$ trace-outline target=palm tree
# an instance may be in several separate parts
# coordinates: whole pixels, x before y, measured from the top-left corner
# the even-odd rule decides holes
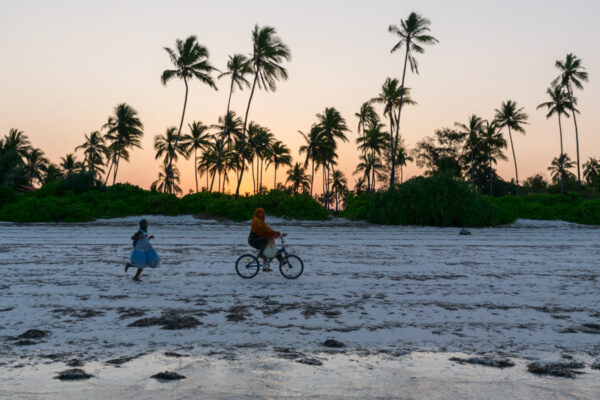
[[[372,99],[373,102],[383,104],[384,108],[384,116],[388,116],[389,120],[390,132],[389,151],[388,155],[392,162],[391,168],[395,171],[395,164],[393,155],[397,153],[398,144],[400,140],[399,135],[399,126],[397,120],[399,117],[401,104],[412,105],[417,103],[410,98],[410,89],[400,86],[399,81],[388,77],[385,81],[378,96]],[[390,187],[393,187],[395,180],[395,175],[394,171],[390,171]]]
[[[175,69],[168,69],[164,71],[161,76],[161,81],[165,86],[172,78],[176,77],[183,80],[185,85],[185,93],[183,109],[179,127],[173,148],[178,148],[178,143],[180,138],[184,120],[187,103],[188,93],[188,81],[195,78],[213,88],[218,90],[211,76],[211,72],[216,69],[211,66],[208,60],[209,54],[207,48],[197,42],[196,36],[192,35],[184,41],[177,39],[175,50],[165,47],[164,49],[169,55]],[[169,178],[169,174],[175,153],[166,155],[169,161],[165,171],[167,181]],[[165,189],[172,186],[169,184],[165,184]]]
[[[342,171],[338,170],[334,170],[331,177],[332,179],[332,192],[335,198],[336,208],[336,213],[339,209],[339,199],[345,197],[348,191],[347,184],[347,180]]]
[[[382,131],[383,125],[379,123],[375,123],[370,125],[364,132],[363,136],[359,136],[356,140],[358,147],[369,159],[372,165],[368,168],[372,176],[366,178],[371,184],[370,191],[375,192],[375,169],[373,166],[380,157],[383,150],[386,146],[389,140],[389,133]]]
[[[600,162],[595,158],[590,157],[588,161],[583,165],[583,170],[584,168],[583,174],[585,179],[588,184],[591,184],[595,182],[597,177],[600,175]]]
[[[63,175],[60,169],[56,164],[52,163],[48,163],[40,166],[41,174],[41,184],[44,185],[51,183],[63,178]]]
[[[391,53],[405,47],[405,57],[401,84],[400,88],[405,89],[405,80],[407,63],[410,64],[411,71],[418,74],[418,64],[416,59],[414,53],[422,54],[425,50],[423,46],[438,43],[437,39],[429,34],[430,28],[429,29],[430,21],[415,12],[411,12],[406,20],[401,20],[400,26],[392,25],[388,26],[388,32],[398,35],[401,39],[391,48]],[[396,121],[396,137],[392,142],[392,169],[390,179],[390,189],[393,189],[393,184],[395,181],[393,155],[395,155],[397,150],[397,142],[401,112],[404,102],[404,90],[400,96]],[[389,133],[393,134],[391,128]]]
[[[560,178],[561,184],[561,195],[565,194],[564,193],[564,183],[565,177],[573,174],[568,170],[574,167],[574,162],[570,159],[568,155],[563,153],[559,157],[555,157],[548,168],[549,171],[551,171],[551,176],[555,184]]]
[[[511,130],[525,134],[525,131],[523,125],[527,124],[528,115],[523,112],[523,108],[517,108],[516,102],[510,100],[503,102],[500,109],[495,109],[496,113],[495,120],[498,128],[501,129],[505,127],[508,129],[515,169],[516,185],[516,195],[519,196],[519,184],[517,164]]]
[[[163,135],[156,135],[154,138],[154,149],[156,150],[155,159],[157,159],[164,156],[163,165],[165,182],[157,186],[161,188],[168,193],[175,193],[171,191],[176,189],[179,178],[176,181],[173,175],[173,181],[170,180],[170,171],[176,171],[170,167],[168,162],[177,161],[179,155],[180,155],[187,159],[189,157],[188,144],[184,141],[178,142],[176,134],[177,128],[173,126],[166,129],[165,134]],[[164,179],[159,176],[159,180]]]
[[[108,180],[111,170],[114,166],[113,177],[113,186],[115,184],[120,158],[128,162],[129,156],[128,149],[136,147],[141,149],[141,138],[143,135],[143,125],[137,115],[137,111],[132,107],[124,103],[116,105],[113,116],[109,116],[107,123],[103,125],[103,129],[108,128],[104,140],[110,143],[107,145],[108,156],[112,156],[111,164],[106,176],[105,185]]]
[[[379,118],[370,100],[362,104],[360,110],[355,115],[358,119],[357,131],[359,134],[363,133],[366,127],[379,122]]]
[[[277,171],[278,167],[283,166],[291,166],[291,157],[289,148],[285,144],[277,140],[273,142],[270,151],[270,157],[267,162],[267,165],[274,165],[274,184],[273,188],[276,189],[277,185]]]
[[[227,65],[227,71],[219,75],[218,79],[227,76],[231,76],[230,85],[230,91],[227,104],[226,117],[230,112],[230,101],[235,87],[237,86],[239,90],[243,90],[244,86],[247,88],[250,87],[250,83],[245,76],[252,73],[252,68],[246,56],[240,54],[236,54],[229,57]],[[217,160],[216,164],[220,164],[225,139],[227,135],[227,124],[225,124],[220,141]],[[215,176],[214,172],[209,190],[212,191]]]
[[[194,157],[194,173],[195,177],[196,193],[198,193],[198,181],[197,150],[202,150],[209,144],[209,140],[211,136],[208,132],[209,127],[199,121],[195,121],[188,125],[190,133],[183,138],[182,142],[187,151],[187,157],[188,159],[193,150]]]
[[[253,54],[249,61],[252,67],[254,73],[254,77],[245,115],[241,141],[241,153],[245,154],[245,138],[249,112],[256,85],[267,91],[276,91],[276,82],[280,79],[287,79],[287,70],[280,65],[284,60],[289,61],[291,57],[289,48],[281,40],[276,34],[275,28],[267,26],[261,28],[256,24],[252,33],[253,47]],[[242,157],[242,164],[238,179],[235,196],[238,197],[239,191],[245,168],[245,162]]]
[[[21,131],[15,128],[11,128],[8,134],[5,138],[5,147],[14,149],[23,160],[26,156],[31,149],[31,145],[29,140],[27,136]]]
[[[84,156],[84,164],[87,164],[88,169],[95,181],[104,171],[102,167],[104,164],[103,156],[108,151],[104,143],[104,139],[99,131],[95,131],[85,136],[85,142],[75,148],[76,151],[82,148]]]
[[[305,172],[305,170],[299,163],[295,163],[293,168],[289,169],[287,173],[287,178],[286,182],[291,185],[291,190],[295,193],[299,193],[300,190],[305,191],[309,191],[310,182],[308,177]]]
[[[338,110],[333,107],[326,107],[322,114],[317,114],[316,116],[318,120],[317,124],[323,137],[326,147],[321,150],[325,151],[323,162],[324,172],[325,191],[327,195],[329,191],[329,179],[330,169],[333,170],[334,160],[338,155],[334,152],[337,148],[336,140],[339,139],[347,143],[348,140],[345,133],[349,131],[345,120],[341,115]]]
[[[397,149],[395,165],[400,168],[400,183],[403,183],[403,168],[410,162],[414,161],[414,159],[409,153],[407,149],[403,139],[400,139],[398,143],[398,147]]]
[[[476,184],[475,173],[475,164],[476,157],[475,157],[479,143],[479,137],[483,128],[483,125],[486,121],[474,114],[469,117],[467,124],[455,122],[455,126],[460,129],[459,135],[465,137],[465,142],[463,150],[464,154],[468,157],[469,161],[468,164],[470,165],[469,170],[471,177],[471,181],[474,185]]]
[[[25,170],[29,179],[32,184],[34,179],[37,180],[40,185],[43,184],[43,173],[44,167],[48,165],[49,163],[48,159],[44,156],[44,152],[42,150],[35,148],[31,148],[26,155],[25,160],[26,158]]]
[[[167,174],[168,164],[163,164],[158,176],[157,180],[151,184],[151,190],[174,194],[182,194],[182,190],[179,185],[180,180],[178,168],[174,166],[169,170],[171,174]],[[168,159],[168,154],[166,156]]]
[[[578,191],[579,193],[581,188],[580,169],[580,160],[579,149],[578,130],[574,106],[576,104],[572,92],[572,85],[579,89],[583,89],[582,81],[587,83],[588,79],[588,73],[583,70],[585,69],[581,64],[581,60],[571,53],[568,53],[564,62],[559,60],[556,61],[555,66],[560,70],[560,75],[555,79],[553,83],[562,85],[566,88],[569,99],[571,112],[572,112],[574,123],[576,136],[577,168]]]
[[[13,128],[9,132],[4,139],[0,139],[0,185],[7,185],[15,187],[28,184],[31,180],[27,173],[25,166],[25,160],[31,148],[28,138],[23,133],[23,132]]]
[[[567,93],[563,87],[559,85],[553,85],[552,87],[547,89],[546,92],[549,96],[551,100],[538,105],[536,109],[547,108],[548,112],[545,117],[548,119],[556,114],[558,118],[560,141],[560,154],[564,154],[563,148],[563,144],[561,120],[561,114],[568,118],[569,118],[568,110],[574,111],[571,108],[571,104]],[[573,99],[575,105],[577,99]]]
[[[485,120],[485,125],[481,131],[481,144],[483,148],[483,163],[487,164],[489,185],[490,191],[490,196],[493,196],[493,183],[495,172],[493,165],[497,163],[497,159],[508,160],[502,151],[502,149],[507,147],[507,144],[501,132],[492,121],[492,124]]]
[[[310,188],[310,195],[313,196],[313,188],[315,169],[315,162],[318,171],[317,155],[321,147],[323,147],[323,142],[324,136],[321,129],[318,125],[313,125],[307,134],[299,131],[306,143],[299,148],[299,154],[307,153],[304,164],[304,168],[306,169],[310,160],[312,165],[311,169]]]
[[[83,166],[82,162],[77,161],[75,155],[70,153],[61,158],[60,167],[62,169],[63,173],[67,177],[78,172],[82,170]]]

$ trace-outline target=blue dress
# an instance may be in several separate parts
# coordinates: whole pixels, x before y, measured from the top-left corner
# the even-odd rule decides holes
[[[134,241],[134,248],[130,255],[130,262],[134,267],[143,269],[147,267],[154,268],[158,267],[160,260],[160,258],[156,252],[152,247],[149,241],[149,237],[146,231],[140,229],[141,237],[136,241]]]

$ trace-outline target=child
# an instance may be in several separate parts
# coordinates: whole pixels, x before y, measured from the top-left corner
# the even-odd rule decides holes
[[[280,237],[281,233],[273,230],[264,222],[265,218],[265,210],[261,208],[258,208],[254,211],[251,226],[251,231],[248,238],[248,244],[253,247],[259,250],[258,256],[262,258],[266,261],[266,257],[263,256],[263,251],[268,244],[273,244],[275,239]],[[280,263],[285,262],[279,253],[276,256]],[[268,272],[271,271],[266,265],[262,271]]]
[[[141,281],[140,277],[141,273],[145,267],[156,268],[160,262],[160,258],[148,241],[154,238],[154,236],[148,236],[147,232],[148,224],[146,218],[139,221],[140,230],[132,236],[134,250],[133,249],[130,255],[130,263],[126,263],[125,272],[127,272],[130,267],[134,267],[139,268],[133,278],[134,281]]]

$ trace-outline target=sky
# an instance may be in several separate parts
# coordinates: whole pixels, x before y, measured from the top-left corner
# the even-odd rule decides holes
[[[537,104],[547,101],[545,90],[558,73],[553,63],[571,51],[581,59],[591,79],[577,95],[581,114],[578,118],[581,160],[600,156],[600,79],[600,53],[597,49],[600,32],[600,1],[509,0],[404,1],[306,0],[299,2],[270,0],[222,1],[18,1],[0,0],[0,136],[15,127],[25,132],[35,147],[41,148],[54,163],[84,141],[84,134],[100,129],[117,104],[125,102],[136,109],[144,126],[143,149],[132,152],[130,162],[120,164],[117,180],[148,188],[157,177],[160,161],[154,159],[153,138],[179,123],[184,98],[184,82],[173,80],[165,86],[160,82],[161,71],[171,68],[165,47],[174,47],[176,39],[196,35],[199,42],[208,48],[212,65],[224,71],[228,55],[251,52],[251,32],[255,24],[273,26],[291,50],[291,61],[285,64],[290,79],[278,83],[277,92],[257,91],[251,104],[250,119],[268,128],[291,149],[294,161],[304,161],[297,151],[302,142],[299,130],[307,132],[325,106],[338,108],[350,128],[349,142],[339,145],[339,165],[352,187],[357,176],[351,176],[358,161],[355,114],[362,103],[376,96],[387,77],[402,78],[403,53],[389,53],[398,39],[386,30],[414,11],[431,20],[431,33],[440,41],[418,56],[420,74],[407,73],[406,84],[418,105],[403,109],[401,133],[409,148],[438,129],[466,121],[472,113],[490,120],[503,101],[513,99],[530,116],[525,135],[513,135],[521,180],[538,172],[548,176],[547,166],[560,151],[557,119],[545,119],[545,112],[536,110]],[[197,81],[191,83],[185,125],[196,120],[212,125],[225,113],[229,84],[222,78],[216,91]],[[193,159],[178,162],[184,193],[194,186]],[[565,152],[575,159],[575,134],[571,119],[563,121]],[[243,116],[250,90],[233,93],[232,109]],[[510,160],[498,162],[498,172],[507,181],[515,175],[509,148],[505,151]],[[412,163],[405,170],[406,177],[423,173]],[[246,173],[242,191],[252,190],[251,174]],[[272,186],[273,170],[265,172],[264,182]],[[285,171],[279,171],[278,180],[284,179]]]

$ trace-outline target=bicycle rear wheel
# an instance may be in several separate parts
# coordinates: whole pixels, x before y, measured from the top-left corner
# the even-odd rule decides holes
[[[245,279],[249,279],[255,277],[259,271],[260,264],[258,259],[254,255],[250,254],[244,254],[237,259],[235,267],[237,274],[241,277]]]
[[[288,279],[295,279],[299,277],[303,273],[304,267],[303,262],[298,256],[294,255],[289,255],[283,259],[284,262],[280,263],[280,271],[283,276]]]

